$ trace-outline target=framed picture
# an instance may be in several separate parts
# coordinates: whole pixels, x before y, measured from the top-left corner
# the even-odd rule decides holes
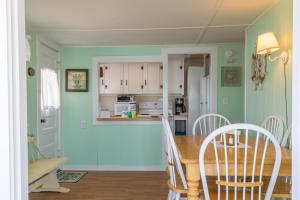
[[[224,87],[237,87],[241,86],[241,67],[222,67],[221,70],[221,86]]]
[[[88,90],[88,69],[66,69],[65,77],[66,81],[66,91],[69,92],[87,92]]]

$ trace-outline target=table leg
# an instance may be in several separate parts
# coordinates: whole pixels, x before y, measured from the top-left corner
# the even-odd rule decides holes
[[[199,191],[200,178],[199,165],[197,164],[187,164],[186,167],[186,173],[188,188],[188,200],[199,200],[200,190]]]

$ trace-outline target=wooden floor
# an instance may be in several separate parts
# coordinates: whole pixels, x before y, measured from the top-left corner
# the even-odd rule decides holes
[[[32,193],[28,196],[30,200],[166,200],[168,191],[167,182],[167,177],[166,172],[90,172],[77,183],[62,184],[62,186],[70,188],[72,190],[68,193],[52,193],[48,192],[40,193]]]

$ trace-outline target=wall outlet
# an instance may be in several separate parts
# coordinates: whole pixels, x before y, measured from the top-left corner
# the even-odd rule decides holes
[[[83,119],[80,123],[80,128],[82,129],[86,129],[87,127],[87,122],[84,120]]]
[[[229,98],[230,97],[226,96],[224,97],[223,98],[223,105],[227,105],[229,102]]]

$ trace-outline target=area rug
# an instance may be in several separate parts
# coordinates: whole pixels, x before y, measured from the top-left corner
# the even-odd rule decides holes
[[[76,183],[88,173],[89,172],[83,171],[66,171],[61,170],[57,171],[57,177],[59,182],[62,183]]]

